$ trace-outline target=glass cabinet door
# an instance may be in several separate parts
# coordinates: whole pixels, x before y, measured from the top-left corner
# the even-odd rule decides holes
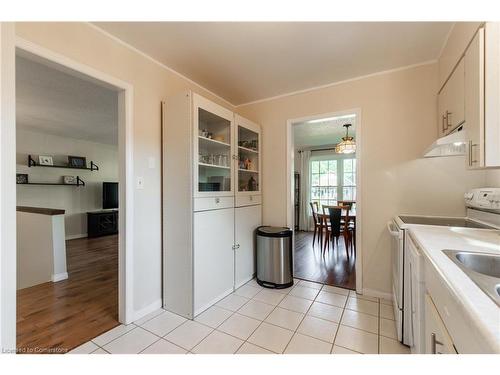
[[[243,119],[239,118],[237,121],[237,147],[238,151],[237,166],[237,193],[256,193],[260,192],[260,130],[257,125],[250,123],[244,123]]]
[[[232,170],[231,166],[232,160],[232,149],[231,145],[232,133],[232,120],[225,113],[219,114],[214,113],[216,108],[205,109],[201,106],[195,106],[195,130],[197,133],[195,137],[196,166],[195,177],[197,185],[197,196],[218,195],[229,195],[232,191]],[[211,106],[216,106],[212,102]]]

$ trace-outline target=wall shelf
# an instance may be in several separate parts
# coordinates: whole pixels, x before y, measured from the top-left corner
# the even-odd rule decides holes
[[[16,185],[30,185],[49,186],[77,186],[75,187],[85,186],[85,182],[78,176],[77,177],[77,182],[72,184],[59,183],[39,182],[17,183],[19,184]]]
[[[67,165],[42,165],[38,163],[33,159],[31,155],[28,155],[28,167],[42,167],[55,168],[76,169],[83,170],[98,171],[99,167],[92,161],[90,161],[90,167],[75,167]],[[68,185],[70,184],[66,184],[64,185]]]

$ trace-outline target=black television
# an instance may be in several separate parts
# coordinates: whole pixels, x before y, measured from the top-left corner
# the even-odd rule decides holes
[[[103,182],[102,195],[102,203],[103,209],[118,209],[118,198],[119,194],[118,187],[118,182]]]

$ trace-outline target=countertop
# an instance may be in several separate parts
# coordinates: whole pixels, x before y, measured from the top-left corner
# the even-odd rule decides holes
[[[52,216],[57,215],[61,215],[65,214],[65,210],[61,209],[46,208],[38,207],[18,206],[17,206],[16,210],[20,212],[24,212],[31,213],[46,215]]]
[[[470,316],[470,325],[478,329],[482,336],[492,348],[500,352],[500,307],[491,299],[454,263],[441,251],[445,249],[460,250],[472,252],[483,252],[500,254],[500,231],[496,230],[450,227],[445,227],[418,225],[409,225],[410,234],[420,247],[424,255],[436,269],[457,302],[463,306],[465,312]]]

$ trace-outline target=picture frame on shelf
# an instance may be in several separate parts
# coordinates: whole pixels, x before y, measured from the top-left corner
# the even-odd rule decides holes
[[[70,167],[77,168],[86,168],[87,166],[86,159],[85,157],[75,156],[68,156],[68,164]]]
[[[19,184],[28,184],[28,174],[17,173],[16,176],[16,183]]]
[[[42,165],[53,166],[53,157],[51,156],[41,155],[40,154],[38,158],[39,162],[39,165]]]
[[[63,183],[66,184],[70,185],[75,184],[77,183],[76,178],[75,176],[63,176]]]

